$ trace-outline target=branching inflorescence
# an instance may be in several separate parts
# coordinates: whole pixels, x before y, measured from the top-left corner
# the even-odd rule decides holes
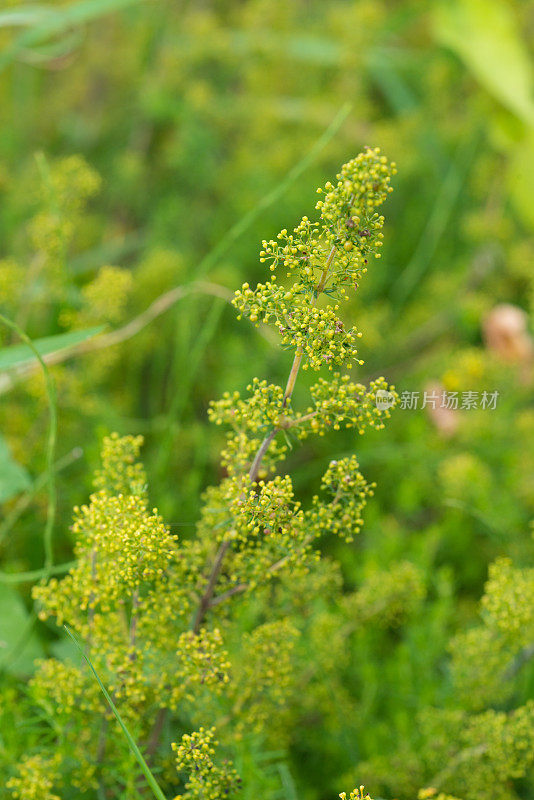
[[[394,392],[381,377],[366,387],[338,371],[312,385],[310,404],[299,412],[293,408],[292,397],[299,368],[342,367],[358,363],[356,344],[360,334],[344,325],[338,315],[340,304],[366,271],[370,258],[379,257],[384,219],[377,211],[391,190],[390,177],[395,171],[378,149],[369,149],[344,165],[334,186],[328,182],[317,204],[318,222],[304,217],[291,234],[283,230],[275,241],[264,242],[260,258],[273,270],[271,280],[253,290],[245,283],[233,301],[241,315],[276,326],[283,345],[295,352],[286,388],[254,378],[245,397],[229,393],[210,407],[211,420],[230,429],[222,458],[227,475],[218,486],[207,489],[195,539],[180,541],[148,505],[145,473],[138,461],[141,438],[110,436],[104,442],[103,460],[89,504],[75,510],[74,532],[76,564],[62,580],[53,579],[34,590],[42,620],[52,616],[72,627],[83,639],[130,727],[151,761],[159,758],[170,788],[181,784],[161,737],[170,720],[183,737],[174,747],[186,797],[226,797],[240,786],[232,764],[215,756],[215,731],[227,749],[232,745],[232,732],[264,731],[281,712],[294,679],[292,660],[299,629],[294,618],[269,619],[269,604],[244,636],[235,632],[239,603],[229,598],[246,596],[276,579],[312,580],[319,556],[312,544],[327,533],[350,540],[360,531],[364,505],[373,488],[364,479],[355,456],[331,461],[322,480],[321,491],[306,509],[294,495],[291,476],[273,474],[286,453],[288,435],[300,439],[344,427],[362,433],[367,427],[382,428],[390,410],[376,403],[378,391]],[[54,792],[66,784],[98,789],[101,795],[134,785],[139,792],[138,776],[121,738],[111,734],[115,723],[89,676],[77,666],[51,659],[42,664],[29,687],[33,703],[45,710],[44,718],[52,721],[51,701],[66,724],[49,723],[51,750],[41,757],[54,760]],[[25,761],[12,785],[20,793]]]

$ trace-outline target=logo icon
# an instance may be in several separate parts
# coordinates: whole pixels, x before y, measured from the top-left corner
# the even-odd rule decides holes
[[[395,405],[395,395],[390,391],[382,389],[378,389],[376,393],[375,403],[378,410],[383,411],[387,410]]]

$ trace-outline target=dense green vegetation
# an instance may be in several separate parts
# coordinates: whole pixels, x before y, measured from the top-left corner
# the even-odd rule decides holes
[[[323,557],[310,589],[302,576],[241,602],[226,647],[244,687],[255,657],[281,670],[283,693],[266,692],[237,727],[217,737],[242,780],[241,797],[326,798],[364,782],[373,796],[411,798],[427,786],[469,800],[491,793],[503,799],[534,797],[533,612],[534,423],[533,390],[534,216],[530,188],[534,180],[534,3],[499,0],[300,2],[188,2],[93,0],[36,6],[9,0],[0,13],[0,343],[0,671],[0,797],[13,795],[4,785],[30,757],[25,798],[150,796],[118,728],[116,789],[92,787],[91,764],[70,751],[77,783],[59,790],[49,752],[70,724],[69,701],[52,691],[57,673],[35,675],[35,659],[54,657],[68,684],[70,663],[82,664],[77,648],[52,618],[39,621],[32,587],[66,571],[73,558],[72,508],[87,502],[105,435],[142,436],[149,502],[181,540],[193,542],[204,490],[227,477],[220,460],[225,431],[209,423],[208,405],[228,391],[244,394],[254,376],[284,387],[292,359],[270,327],[237,320],[232,295],[243,282],[266,281],[261,242],[295,226],[317,201],[315,190],[367,145],[377,146],[399,165],[386,215],[384,248],[350,296],[345,315],[363,334],[350,377],[365,384],[384,374],[401,396],[384,431],[347,429],[291,442],[285,462],[297,497],[308,507],[330,462],[356,454],[366,480],[378,484],[364,511],[364,528],[351,544],[327,535],[319,542]],[[181,791],[170,744],[204,724],[188,711],[162,738],[169,759],[157,774],[167,792]],[[75,743],[90,752],[100,727],[89,720],[103,705],[89,670],[79,710],[87,714],[86,739]],[[441,409],[442,392],[477,393],[477,408]],[[306,407],[317,376],[305,371],[294,390],[294,406]],[[125,697],[116,706],[143,746],[143,726]],[[104,656],[98,673],[111,684],[119,663]],[[48,363],[48,375],[23,336],[28,336]],[[495,409],[481,398],[497,392]],[[274,621],[262,617],[270,603]]]

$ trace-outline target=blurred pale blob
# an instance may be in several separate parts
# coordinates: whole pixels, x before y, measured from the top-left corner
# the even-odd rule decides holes
[[[457,409],[448,407],[446,403],[441,400],[445,395],[445,386],[438,381],[426,383],[424,389],[427,397],[436,396],[440,399],[435,403],[430,403],[425,406],[429,417],[440,434],[447,438],[454,435],[458,427],[460,420],[460,415]]]
[[[509,304],[499,304],[486,317],[483,322],[483,336],[487,348],[505,361],[527,365],[531,365],[534,357],[534,341],[528,331],[528,316],[525,311],[516,306]]]

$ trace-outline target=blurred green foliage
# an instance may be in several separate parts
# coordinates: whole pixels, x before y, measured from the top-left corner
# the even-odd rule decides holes
[[[372,792],[408,798],[434,778],[441,767],[502,722],[482,715],[522,709],[533,688],[532,660],[526,659],[509,691],[470,690],[455,638],[452,670],[448,642],[478,624],[477,608],[492,561],[510,556],[519,570],[532,563],[533,545],[527,526],[534,515],[534,416],[529,331],[509,333],[500,347],[492,336],[490,311],[504,303],[523,309],[531,329],[534,310],[534,93],[534,4],[529,0],[296,0],[214,0],[210,2],[87,0],[34,5],[8,0],[0,12],[0,311],[40,343],[40,352],[59,355],[49,368],[57,386],[59,426],[55,457],[59,504],[54,528],[56,563],[69,561],[71,508],[85,500],[104,432],[142,433],[152,502],[184,538],[193,529],[202,489],[221,478],[218,460],[222,437],[207,422],[208,400],[246,386],[254,375],[282,383],[289,367],[263,330],[238,326],[227,298],[245,280],[261,279],[260,244],[309,208],[314,189],[365,144],[380,146],[400,167],[388,212],[384,252],[366,276],[349,312],[364,335],[357,381],[383,374],[402,391],[499,391],[497,408],[457,411],[450,427],[427,409],[397,409],[385,435],[370,432],[361,442],[345,431],[305,443],[290,455],[296,491],[311,496],[329,458],[356,451],[367,479],[378,483],[361,538],[351,546],[325,543],[325,550],[340,561],[348,606],[317,597],[325,629],[310,631],[303,656],[322,677],[309,697],[297,694],[283,753],[254,737],[235,758],[249,795],[258,790],[271,797],[321,797],[364,779]],[[31,364],[12,329],[0,331],[0,477],[2,582],[0,604],[11,623],[0,626],[0,661],[8,693],[15,699],[37,653],[69,651],[66,643],[32,616],[29,579],[16,583],[16,573],[41,570],[47,509],[46,443],[49,409],[43,374]],[[166,310],[115,345],[97,348],[98,330],[120,330],[173,288],[190,286]],[[348,101],[351,113],[297,179],[285,179]],[[0,762],[4,771],[21,747],[17,728],[7,714],[0,739]],[[466,789],[463,771],[444,788],[470,798],[489,791],[500,776],[480,770],[475,794]],[[533,797],[532,776],[503,773],[504,796]],[[242,217],[246,222],[211,259],[210,254]],[[349,616],[356,626],[344,653],[343,626]],[[482,682],[496,678],[472,657]],[[264,204],[265,195],[282,185],[275,203]]]

